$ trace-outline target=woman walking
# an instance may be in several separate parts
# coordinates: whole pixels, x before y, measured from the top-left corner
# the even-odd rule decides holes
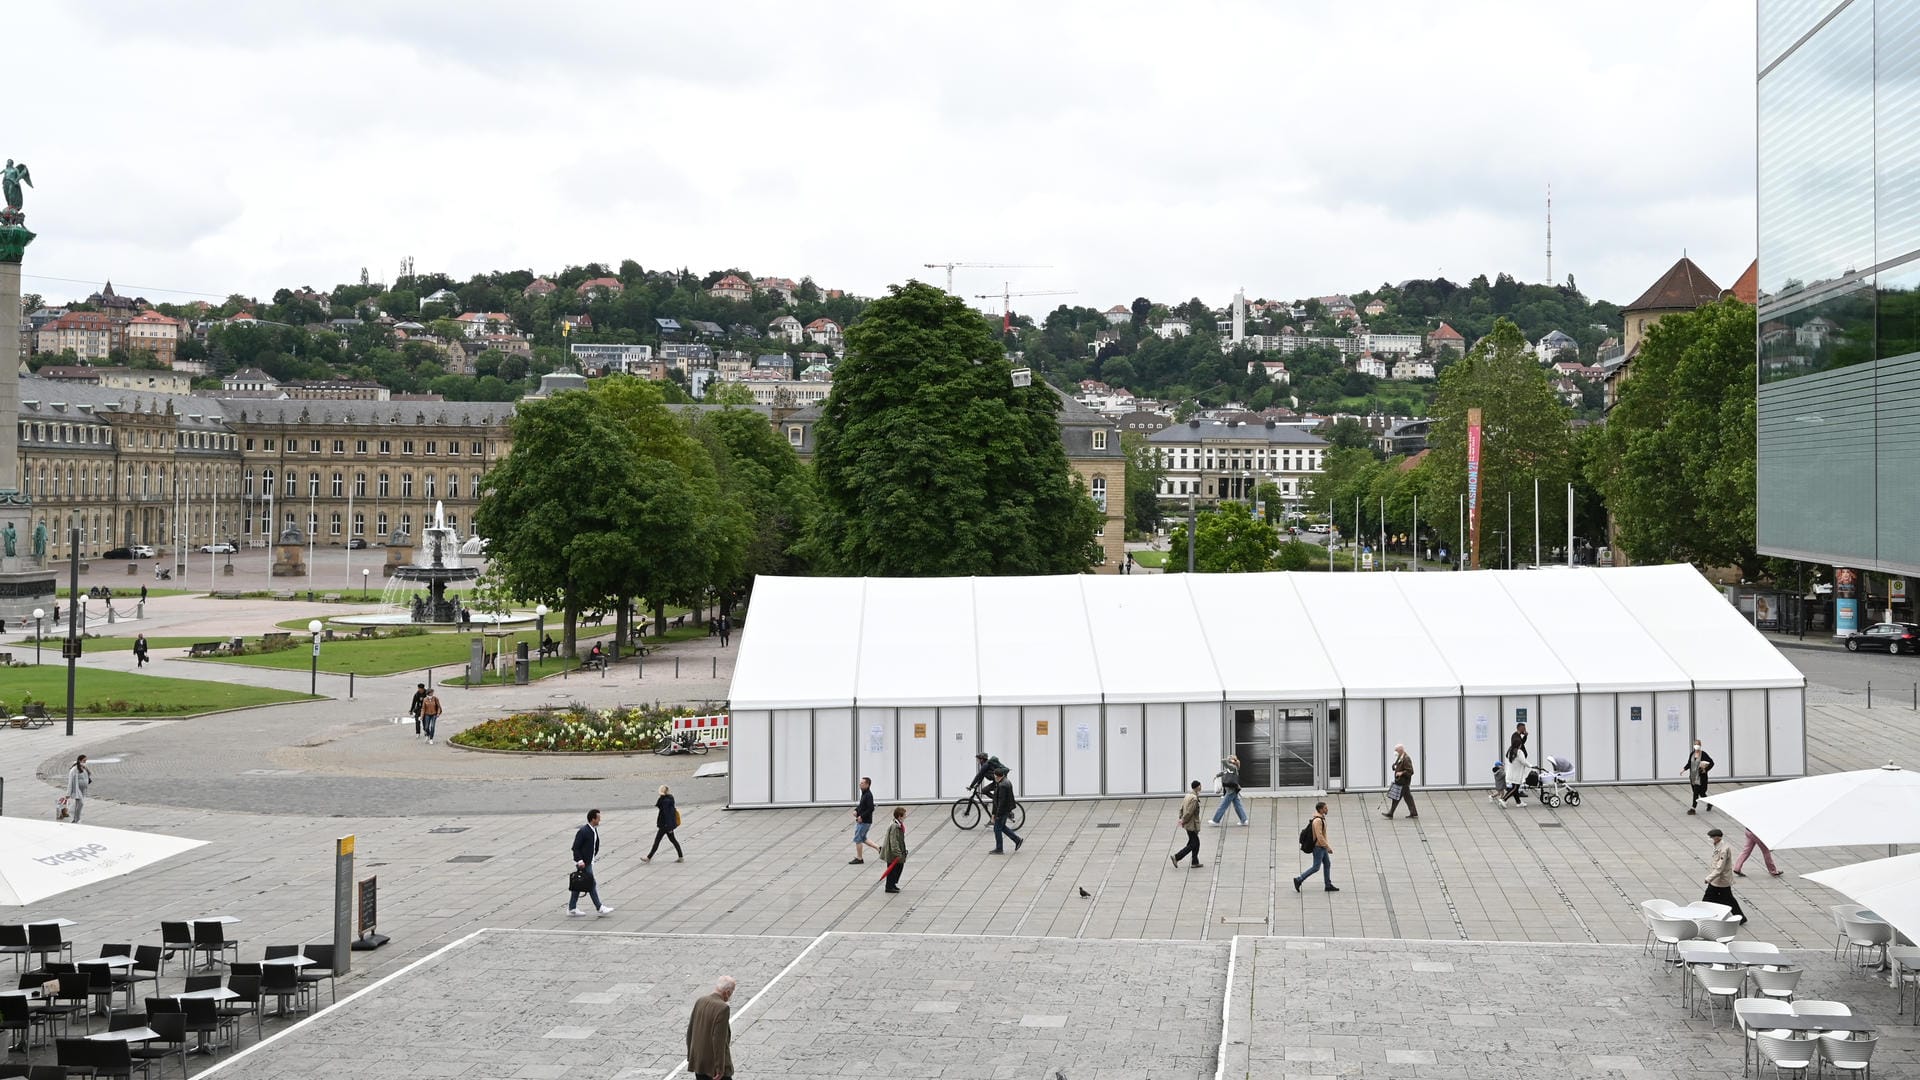
[[[91,773],[86,764],[87,758],[86,754],[80,754],[70,769],[67,777],[66,814],[75,825],[80,823],[84,806],[91,780]]]
[[[1241,787],[1239,778],[1240,760],[1236,755],[1229,755],[1223,762],[1223,769],[1215,775],[1221,781],[1222,797],[1211,820],[1214,825],[1220,824],[1229,805],[1234,809],[1242,826],[1248,825],[1248,816],[1241,795]]]
[[[1504,808],[1507,799],[1512,799],[1516,806],[1522,802],[1524,786],[1532,767],[1526,752],[1524,736],[1516,731],[1511,737],[1505,756],[1507,789],[1497,800]]]
[[[684,853],[675,835],[679,822],[679,815],[668,785],[661,785],[658,790],[659,794],[656,804],[657,810],[656,835],[648,855],[643,858],[643,862],[650,862],[652,857],[657,853],[661,840],[665,838],[671,843],[676,853],[676,862],[684,861]]]
[[[1688,776],[1692,795],[1692,803],[1686,814],[1692,815],[1697,813],[1697,808],[1707,796],[1709,775],[1715,764],[1713,759],[1704,749],[1700,739],[1695,739],[1682,771]],[[1711,812],[1711,803],[1707,802],[1706,807]]]

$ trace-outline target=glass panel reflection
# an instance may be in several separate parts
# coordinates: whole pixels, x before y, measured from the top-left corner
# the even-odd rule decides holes
[[[1764,383],[1793,378],[1870,361],[1875,355],[1875,298],[1869,283],[1858,278],[1826,287],[1819,295],[1792,294],[1803,303],[1796,307],[1776,307],[1761,316],[1759,331],[1759,380]]]

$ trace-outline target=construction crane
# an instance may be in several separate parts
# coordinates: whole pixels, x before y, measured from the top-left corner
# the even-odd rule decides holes
[[[946,291],[953,295],[953,272],[955,268],[1051,268],[1036,264],[993,264],[958,261],[923,263],[924,268],[944,268],[946,273]]]
[[[973,298],[980,299],[991,299],[998,298],[1003,301],[1003,334],[1010,330],[1011,309],[1010,300],[1016,297],[1025,297],[1071,295],[1075,294],[1076,290],[1043,290],[1012,293],[1007,285],[1003,282],[1003,292],[999,294],[975,294]]]

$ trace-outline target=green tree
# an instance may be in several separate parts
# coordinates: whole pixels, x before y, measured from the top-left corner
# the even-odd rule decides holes
[[[1275,556],[1282,545],[1274,529],[1266,523],[1254,521],[1245,501],[1226,501],[1217,508],[1198,513],[1194,537],[1195,570],[1204,573],[1250,573],[1273,569]],[[1187,525],[1183,522],[1173,527],[1167,572],[1184,572]]]
[[[1131,534],[1151,533],[1161,520],[1162,514],[1159,491],[1165,472],[1162,458],[1145,436],[1137,432],[1122,432],[1121,443],[1125,456],[1126,516],[1126,531]]]
[[[1604,428],[1604,453],[1589,458],[1586,471],[1614,514],[1619,544],[1635,562],[1690,561],[1703,566],[1738,566],[1749,579],[1759,579],[1764,568],[1755,548],[1755,394],[1754,309],[1731,297],[1694,311],[1666,316],[1648,330]]]
[[[1326,434],[1327,441],[1334,447],[1345,449],[1364,449],[1371,452],[1374,448],[1373,438],[1364,425],[1352,417],[1342,417],[1333,424]]]
[[[1482,411],[1482,447],[1479,492],[1482,566],[1496,565],[1503,544],[1510,541],[1515,563],[1531,559],[1533,539],[1533,494],[1537,478],[1541,497],[1542,555],[1564,531],[1564,489],[1572,474],[1573,454],[1570,410],[1560,401],[1515,323],[1501,318],[1486,337],[1441,377],[1429,455],[1422,467],[1423,520],[1432,506],[1432,523],[1442,536],[1452,536],[1459,517],[1455,495],[1467,491],[1467,419],[1471,407]],[[1513,507],[1511,537],[1506,537],[1509,498]]]
[[[907,576],[1074,573],[1089,569],[1100,557],[1094,536],[1104,517],[1070,471],[1058,428],[1056,392],[1043,384],[1016,388],[995,328],[960,300],[924,283],[910,282],[868,306],[862,319],[846,331],[847,349],[818,425],[815,467],[822,500],[811,543],[822,567],[840,574]]]

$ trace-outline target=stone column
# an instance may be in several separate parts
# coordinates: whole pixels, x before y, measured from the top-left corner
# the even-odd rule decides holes
[[[25,228],[24,214],[12,208],[0,210],[0,534],[12,526],[16,554],[8,557],[4,544],[0,542],[0,617],[11,631],[32,626],[31,612],[37,607],[51,611],[55,594],[55,572],[31,556],[33,520],[31,498],[19,466],[18,423],[20,396],[18,371],[21,360],[19,325],[21,317],[21,263],[26,247],[36,236]]]

